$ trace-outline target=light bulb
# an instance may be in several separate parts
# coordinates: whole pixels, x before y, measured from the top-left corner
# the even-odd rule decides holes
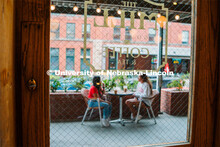
[[[78,8],[76,4],[73,8],[73,11],[76,12],[78,11]]]
[[[157,15],[158,18],[162,16],[161,15],[159,12]]]
[[[52,3],[51,8],[52,11],[55,10],[56,6],[55,8],[55,4],[54,6]]]
[[[99,6],[96,10],[97,13],[100,13],[101,12],[101,8]]]
[[[178,16],[177,14],[175,17],[176,20],[179,20],[180,18],[179,14]]]
[[[121,13],[121,9],[119,8],[117,12],[120,16]]]
[[[137,13],[139,17],[141,16],[141,12],[139,10],[138,13]]]
[[[177,5],[177,2],[175,1],[174,0],[173,5]]]

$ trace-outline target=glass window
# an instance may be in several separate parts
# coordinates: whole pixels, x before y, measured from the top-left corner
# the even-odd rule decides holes
[[[66,38],[70,39],[74,39],[75,37],[75,24],[73,23],[67,23],[66,28]]]
[[[189,40],[189,31],[182,31],[182,44],[188,44]]]
[[[134,65],[135,63],[134,56],[133,58],[130,54],[129,57],[126,57],[126,61],[125,68],[127,70],[133,70],[134,69]]]
[[[50,53],[50,69],[53,70],[59,70],[59,48],[51,48]]]
[[[152,56],[151,61],[151,68],[152,70],[156,70],[157,68],[157,57],[156,56]]]
[[[86,71],[84,70],[89,71],[90,69],[90,67],[86,65],[83,61],[84,49],[81,49],[81,56],[80,69],[82,71]],[[86,49],[86,59],[89,63],[90,61],[90,49]]]
[[[115,40],[120,40],[121,33],[120,28],[117,28],[120,26],[116,26],[114,27],[113,38]]]
[[[156,32],[154,28],[149,28],[149,42],[155,42],[155,40]]]
[[[126,27],[125,30],[125,40],[132,40],[132,37],[130,33],[131,30],[130,27]]]
[[[90,67],[85,64],[87,63],[84,63],[83,58],[81,58],[80,69],[82,71],[90,71]],[[86,61],[90,62],[90,58],[87,58]]]
[[[86,56],[90,56],[90,49],[86,49]],[[85,55],[84,54],[84,49],[81,49],[81,56]]]
[[[89,24],[87,24],[87,34],[86,32],[87,39],[90,39],[91,33],[91,25]],[[82,38],[84,38],[84,24],[82,24]]]
[[[52,39],[58,39],[60,35],[60,24],[57,22],[51,22],[50,33],[51,40]]]
[[[113,52],[109,52],[109,69],[114,70],[118,69],[117,68],[117,60],[116,62],[117,58],[117,53],[115,53],[115,57],[113,57]]]
[[[73,49],[67,48],[66,51],[66,70],[74,70],[74,62],[75,50]]]

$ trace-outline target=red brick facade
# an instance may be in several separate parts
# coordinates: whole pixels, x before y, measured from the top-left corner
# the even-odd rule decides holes
[[[70,121],[81,121],[86,109],[86,105],[82,96],[80,93],[70,93],[72,94],[64,93],[51,93],[50,96],[50,112],[51,120],[52,122],[56,122],[63,121],[61,122]],[[109,97],[112,103],[113,108],[112,109],[112,119],[117,119],[119,116],[119,98],[115,96],[111,96]],[[130,98],[132,98],[132,96],[127,96],[123,98],[123,118],[130,118],[130,112],[128,107],[126,106],[125,101]],[[153,109],[155,116],[158,116],[159,108],[159,94],[154,100],[152,104]],[[146,109],[141,109],[141,110],[140,114],[144,116],[145,118],[147,117],[147,113]],[[94,114],[93,114],[91,119],[99,119],[98,115],[98,111],[94,111]]]
[[[66,48],[74,48],[75,52],[74,59],[74,70],[80,71],[81,61],[81,50],[84,46],[83,41],[82,34],[84,19],[83,15],[53,14],[52,12],[51,19],[51,23],[59,23],[59,33],[58,38],[51,38],[50,47],[53,48],[59,48],[59,70],[66,70]],[[114,28],[110,27],[109,28],[97,27],[94,26],[94,17],[98,24],[103,24],[103,16],[92,16],[88,17],[87,24],[91,25],[90,30],[90,39],[87,39],[87,46],[90,50],[90,64],[95,65],[101,62],[102,55],[98,56],[93,56],[100,51],[100,47],[112,45],[122,46],[125,45],[123,41],[125,40],[126,33],[125,28],[120,29],[120,39],[115,41],[114,36]],[[186,49],[190,50],[191,30],[191,25],[171,22],[169,22],[168,37],[168,52],[171,51],[169,48],[178,49],[182,52]],[[129,34],[132,36],[132,40],[129,45],[137,47],[139,46],[152,47],[156,50],[158,49],[158,31],[156,31],[154,42],[149,42],[149,29],[156,27],[154,22],[145,21],[145,30],[137,29],[132,29]],[[140,57],[136,59],[136,64],[134,65],[134,69],[141,69],[139,70],[151,69],[151,57],[157,55],[154,53],[150,53],[150,56],[146,59]],[[73,39],[67,39],[67,23],[75,24],[75,31]],[[182,44],[182,31],[189,31],[188,41],[189,40],[187,44]],[[169,59],[170,70],[174,72],[174,67],[171,58],[177,58],[174,56],[170,56]],[[123,54],[122,57],[116,60],[122,62],[117,64],[118,69],[123,69],[122,61],[121,58],[125,58]],[[177,53],[178,58],[187,59],[189,62],[189,55],[182,57]],[[114,21],[115,25],[120,25],[120,19],[116,18]],[[105,69],[108,69],[109,67],[108,59],[106,59],[106,63],[102,63],[105,65]],[[181,72],[182,67],[180,63],[177,68],[177,72]],[[126,27],[130,25],[130,20],[126,19],[125,23]],[[139,20],[135,20],[136,28],[138,28],[139,24]],[[97,45],[97,40],[101,42],[101,46]],[[53,31],[51,36],[54,36]],[[189,64],[188,66],[188,73],[189,71]]]
[[[177,91],[169,89],[162,89],[161,94],[161,111],[171,115],[180,116],[186,116],[188,112],[188,105],[189,95],[189,91],[186,90],[182,91]]]

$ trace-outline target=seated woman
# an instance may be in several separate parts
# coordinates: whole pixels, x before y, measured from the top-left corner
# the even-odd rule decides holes
[[[136,91],[133,95],[134,97],[133,99],[129,99],[125,102],[126,104],[129,108],[131,112],[131,119],[135,119],[137,114],[137,110],[133,107],[134,105],[137,109],[139,105],[139,99],[143,97],[148,97],[153,94],[152,89],[152,85],[147,75],[145,74],[142,75],[140,75],[138,79],[139,82],[138,83]],[[142,101],[141,107],[146,107],[146,106]],[[139,115],[138,119],[139,121],[142,117],[143,116]]]
[[[103,110],[103,117],[102,122],[104,126],[108,127],[110,125],[109,122],[111,114],[112,106],[110,102],[106,101],[103,100],[102,97],[105,92],[104,87],[104,83],[103,85],[103,89],[101,86],[101,78],[99,76],[95,76],[93,79],[93,86],[90,88],[88,98],[89,98],[88,103],[89,107],[98,107],[98,106],[97,98],[100,98],[100,107],[101,107],[105,108]]]

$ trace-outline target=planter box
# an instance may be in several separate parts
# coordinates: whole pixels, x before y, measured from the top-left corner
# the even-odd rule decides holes
[[[58,91],[58,92],[50,94],[50,113],[51,121],[54,122],[62,122],[77,121],[81,121],[86,109],[86,105],[81,94],[81,93],[72,92],[68,92],[66,93]],[[115,119],[119,118],[119,98],[115,96],[109,96],[110,101],[111,100],[113,108],[112,109],[112,115],[111,119]],[[132,98],[132,96],[127,96],[123,98],[123,118],[130,118],[130,112],[128,107],[126,106],[125,101],[130,98]],[[153,107],[154,112],[155,116],[158,116],[159,108],[159,94],[155,99],[152,105]],[[98,110],[94,110],[91,120],[99,120],[99,117]],[[141,115],[143,115],[146,119],[147,115],[146,109],[142,109],[141,111]]]
[[[170,115],[181,116],[186,116],[188,112],[188,108],[189,92],[188,90],[178,91],[177,91],[173,89],[162,89],[161,92],[161,110],[166,113]]]

